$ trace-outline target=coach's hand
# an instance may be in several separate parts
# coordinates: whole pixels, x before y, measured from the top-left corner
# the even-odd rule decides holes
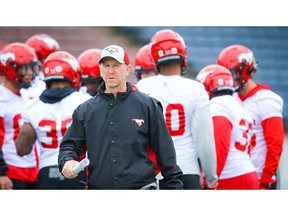
[[[66,162],[65,163],[63,167],[62,172],[62,173],[65,177],[69,179],[73,179],[73,178],[77,177],[77,174],[73,172],[73,167],[77,165],[79,162],[75,160],[70,160]]]

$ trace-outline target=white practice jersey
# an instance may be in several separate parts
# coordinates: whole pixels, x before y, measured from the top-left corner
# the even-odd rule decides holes
[[[253,120],[253,133],[255,137],[253,137],[256,143],[254,148],[252,149],[251,154],[252,161],[255,166],[256,167],[259,179],[261,178],[264,165],[266,157],[267,149],[267,144],[263,134],[262,122],[267,119],[273,117],[282,117],[283,107],[283,101],[281,97],[268,89],[261,89],[261,87],[258,87],[258,90],[244,99],[240,99],[236,92],[234,95],[236,99],[249,113]]]
[[[18,136],[21,128],[23,124],[23,120],[21,117],[21,112],[23,111],[25,102],[24,102],[22,97],[11,91],[4,86],[0,85],[0,122],[1,120],[0,129],[0,146],[3,152],[5,162],[9,165],[22,168],[31,168],[36,167],[37,163],[36,162],[36,150],[34,147],[30,154],[24,156],[20,156],[17,154],[16,145],[15,143]]]
[[[201,148],[198,149],[192,134],[191,128],[192,116],[194,111],[209,105],[209,98],[202,84],[196,81],[176,75],[172,76],[164,76],[160,74],[159,75],[140,80],[135,86],[142,92],[160,101],[163,107],[163,112],[167,127],[172,137],[175,146],[177,163],[184,174],[200,174],[200,169],[198,161],[198,154]]]
[[[24,122],[29,122],[34,128],[36,133],[40,151],[39,168],[56,165],[58,164],[59,145],[67,129],[71,125],[73,111],[82,103],[91,98],[91,97],[76,91],[64,98],[60,101],[52,104],[43,102],[38,98],[33,99],[25,106],[25,110],[22,114]]]
[[[251,160],[250,156],[248,152],[250,146],[250,142],[252,135],[252,119],[249,115],[244,109],[235,99],[235,98],[229,95],[211,98],[210,105],[211,112],[213,117],[224,117],[230,121],[232,127],[229,152],[223,170],[220,175],[218,179],[223,179],[230,178],[238,176],[252,172],[256,170]],[[215,128],[216,134],[222,131],[218,124],[218,128]]]

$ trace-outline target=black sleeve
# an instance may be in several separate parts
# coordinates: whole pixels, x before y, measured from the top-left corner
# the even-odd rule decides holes
[[[81,157],[85,152],[84,147],[85,149],[85,134],[84,129],[81,122],[78,117],[77,110],[75,110],[72,116],[72,123],[71,125],[67,130],[61,142],[59,147],[58,164],[59,171],[61,172],[66,161],[71,160],[78,160],[80,155]]]
[[[163,113],[163,107],[161,103],[161,102],[154,98],[152,98],[161,109]]]
[[[6,173],[8,169],[8,165],[6,163],[3,158],[3,153],[1,148],[0,150],[0,176],[6,176]]]
[[[150,121],[151,131],[150,129],[151,149],[155,152],[157,161],[161,168],[161,173],[166,183],[168,189],[183,189],[183,184],[181,180],[182,175],[182,171],[176,163],[176,154],[174,144],[170,134],[166,125],[162,110],[158,103],[154,99],[154,108],[153,106],[154,111]]]

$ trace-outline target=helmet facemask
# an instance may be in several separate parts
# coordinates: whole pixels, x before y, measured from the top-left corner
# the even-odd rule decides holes
[[[241,91],[244,87],[244,86],[251,77],[252,79],[252,72],[256,72],[256,68],[253,66],[244,62],[245,63],[240,63],[237,68],[233,68],[229,69],[232,74],[234,80],[234,84],[236,82],[239,84],[236,86],[234,85],[235,91],[237,92]]]
[[[39,72],[39,62],[35,53],[32,48],[27,45],[23,43],[11,43],[6,46],[1,50],[0,55],[0,65],[2,72],[7,78],[9,80],[13,83],[20,88],[29,88],[35,79]]]
[[[9,65],[12,67],[16,74],[15,79],[13,80],[18,87],[27,89],[28,88],[35,82],[35,77],[38,75],[39,71],[39,65],[37,61],[31,61],[31,63],[27,64],[18,64],[14,62]]]

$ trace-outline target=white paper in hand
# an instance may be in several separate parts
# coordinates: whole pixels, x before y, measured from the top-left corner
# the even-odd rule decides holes
[[[84,158],[84,159],[80,161],[80,163],[73,167],[73,172],[77,174],[83,170],[84,168],[88,166],[90,162],[88,158]]]

